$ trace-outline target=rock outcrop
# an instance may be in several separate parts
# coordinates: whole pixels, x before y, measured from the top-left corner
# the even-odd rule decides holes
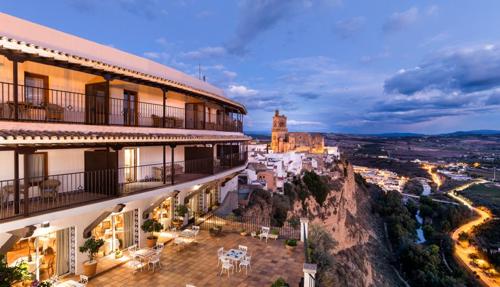
[[[293,214],[302,215],[307,214],[312,223],[321,225],[330,232],[333,239],[338,243],[332,251],[335,263],[331,271],[335,273],[336,280],[340,286],[397,286],[401,284],[390,263],[391,256],[385,243],[383,228],[383,224],[379,218],[371,213],[371,198],[369,190],[361,183],[357,183],[355,174],[351,165],[347,163],[339,163],[336,168],[344,171],[334,176],[330,176],[328,186],[332,188],[323,204],[319,205],[313,195],[306,198],[305,203],[294,202]]]

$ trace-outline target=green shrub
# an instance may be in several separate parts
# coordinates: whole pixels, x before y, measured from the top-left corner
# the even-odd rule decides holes
[[[28,270],[28,266],[27,263],[23,262],[11,267],[8,266],[6,260],[5,255],[0,254],[0,286],[3,287],[11,286],[16,283],[21,282],[25,280],[31,279],[32,275]]]
[[[148,219],[142,224],[141,229],[145,232],[151,233],[150,234],[148,237],[148,239],[155,239],[154,232],[159,232],[163,229],[163,225],[156,220],[154,219]]]
[[[178,216],[183,217],[188,213],[188,209],[186,205],[181,204],[177,206],[175,210],[175,214]]]
[[[297,246],[297,240],[295,239],[288,239],[284,241],[286,242],[285,243],[286,245],[294,247]]]
[[[281,278],[279,278],[270,286],[273,287],[288,287],[289,285],[284,279],[280,277]]]
[[[98,239],[96,240],[93,236],[85,241],[83,245],[79,247],[79,251],[82,253],[87,253],[90,262],[93,262],[96,254],[97,254],[99,250],[104,244],[105,243],[103,239]]]

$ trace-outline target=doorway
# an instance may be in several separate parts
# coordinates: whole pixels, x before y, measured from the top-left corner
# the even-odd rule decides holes
[[[97,150],[93,151],[84,151],[85,181],[85,190],[88,192],[107,195],[116,195],[118,192],[118,153],[114,151],[102,150]]]
[[[124,125],[129,126],[137,126],[138,121],[137,104],[138,106],[137,92],[133,91],[125,90],[124,93],[123,111],[124,121]]]
[[[127,183],[132,182],[136,182],[137,180],[137,148],[125,148],[124,151],[124,174],[125,180]]]
[[[106,81],[101,83],[87,84],[86,87],[86,103],[85,107],[86,121],[87,124],[93,124],[98,125],[107,124],[108,122],[109,89],[109,85]]]

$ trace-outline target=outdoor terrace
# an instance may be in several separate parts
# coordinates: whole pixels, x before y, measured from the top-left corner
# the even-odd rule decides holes
[[[304,248],[301,243],[292,251],[286,250],[283,239],[264,241],[248,236],[244,237],[236,233],[224,232],[218,237],[211,237],[208,231],[202,229],[195,242],[179,250],[172,242],[167,244],[161,255],[162,268],[154,272],[146,270],[134,272],[133,268],[126,263],[107,272],[102,273],[91,279],[87,286],[108,286],[112,287],[125,286],[185,286],[189,284],[196,286],[269,286],[278,278],[282,277],[292,286],[298,286],[303,274],[302,270],[304,261]],[[226,273],[220,277],[220,269],[217,265],[217,251],[221,246],[226,250],[233,248],[237,248],[239,244],[248,246],[248,252],[252,257],[251,268],[246,276],[244,268],[241,272],[236,272],[228,277]]]

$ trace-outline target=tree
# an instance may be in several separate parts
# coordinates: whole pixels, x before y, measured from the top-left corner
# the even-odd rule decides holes
[[[96,240],[93,236],[85,241],[83,245],[79,247],[79,251],[82,253],[87,253],[89,260],[91,264],[94,260],[96,254],[97,254],[99,250],[104,244],[105,243],[103,239],[98,239]]]
[[[141,229],[145,232],[151,233],[150,234],[148,237],[148,239],[156,239],[156,236],[154,236],[154,232],[159,232],[163,229],[163,225],[156,220],[154,219],[148,219],[142,224]]]

